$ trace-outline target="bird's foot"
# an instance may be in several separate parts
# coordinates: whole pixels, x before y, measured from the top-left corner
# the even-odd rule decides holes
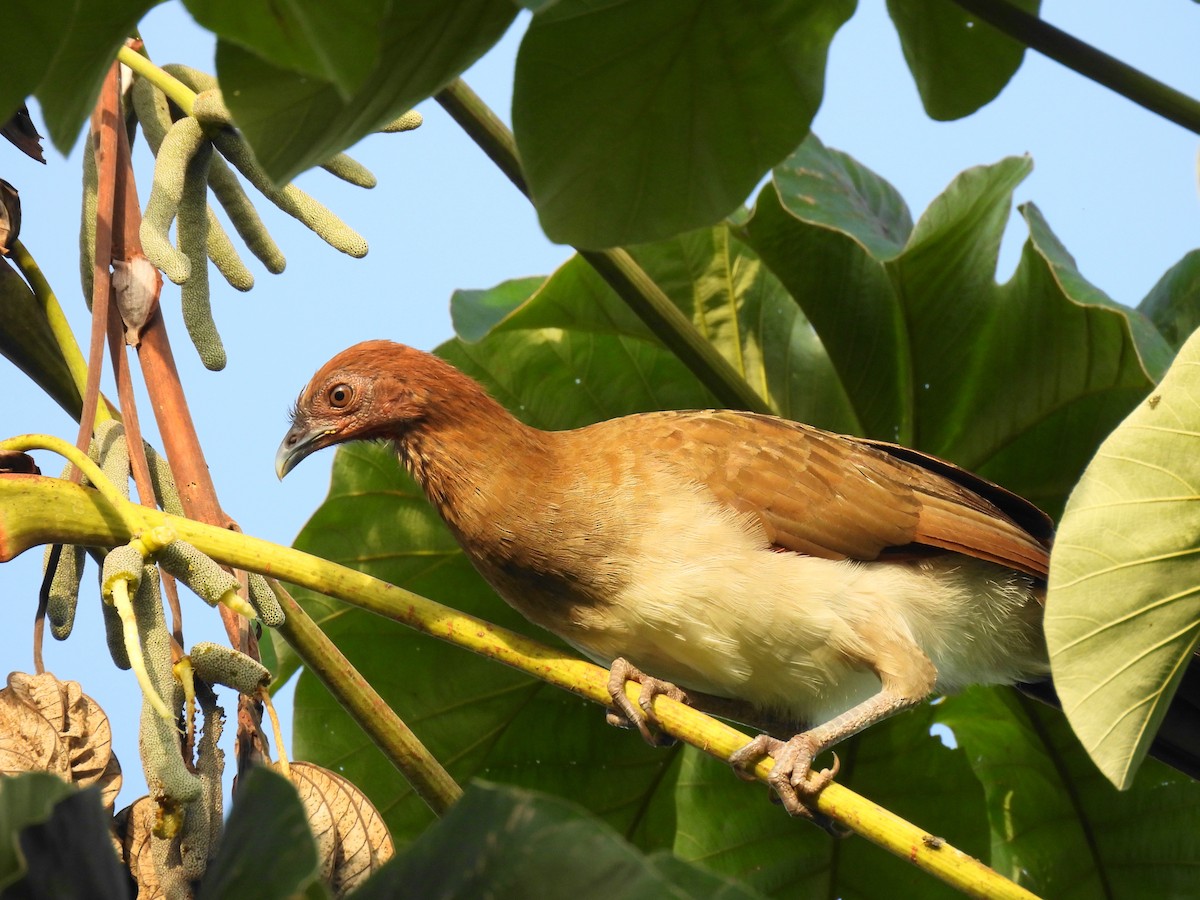
[[[832,820],[816,811],[815,798],[833,781],[840,768],[840,761],[835,753],[832,768],[813,772],[812,765],[814,758],[823,748],[806,733],[799,733],[786,742],[762,733],[731,755],[728,761],[737,775],[746,780],[755,780],[750,773],[754,765],[765,756],[774,757],[774,765],[768,777],[768,784],[789,814],[810,819],[834,836],[843,837],[847,835]]]
[[[674,684],[646,675],[623,658],[616,658],[611,665],[608,687],[614,706],[605,717],[608,724],[624,728],[636,728],[650,746],[670,746],[675,742],[674,738],[652,729],[654,697],[662,695],[685,704],[689,702],[686,694]],[[637,706],[630,700],[625,690],[626,680],[635,681],[641,686]]]

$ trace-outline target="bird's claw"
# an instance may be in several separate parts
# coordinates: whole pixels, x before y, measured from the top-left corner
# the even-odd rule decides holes
[[[767,780],[779,801],[790,815],[808,818],[835,836],[845,836],[829,818],[815,811],[815,798],[833,781],[840,769],[840,761],[835,753],[832,767],[813,772],[812,761],[822,748],[805,733],[800,733],[786,742],[762,733],[731,755],[728,761],[738,776],[748,781],[753,781],[752,767],[765,756],[772,756],[774,763]]]
[[[687,695],[674,684],[646,675],[623,658],[617,658],[611,665],[608,689],[615,708],[608,711],[606,718],[608,724],[624,728],[636,728],[648,744],[658,747],[669,746],[675,743],[675,738],[652,729],[649,724],[653,721],[653,700],[661,694],[682,703],[688,703]],[[625,691],[626,680],[634,681],[641,685],[637,705],[631,701]]]

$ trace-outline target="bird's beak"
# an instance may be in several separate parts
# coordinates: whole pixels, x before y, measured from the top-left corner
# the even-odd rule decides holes
[[[297,421],[287,433],[280,445],[275,458],[275,468],[277,477],[281,480],[307,456],[326,445],[320,440],[333,433],[336,429]]]

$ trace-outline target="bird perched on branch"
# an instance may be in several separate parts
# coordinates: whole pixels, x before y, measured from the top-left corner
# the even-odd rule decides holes
[[[646,717],[655,692],[702,694],[738,702],[764,719],[792,723],[796,734],[786,740],[763,735],[735,756],[745,766],[768,753],[776,760],[769,782],[793,814],[832,777],[828,770],[809,780],[814,757],[840,740],[931,695],[973,684],[1037,681],[1048,674],[1040,608],[1053,526],[1042,512],[1017,496],[948,463],[899,446],[833,434],[781,418],[735,411],[662,412],[633,415],[573,430],[550,433],[522,424],[467,376],[433,355],[387,341],[369,341],[341,352],[320,369],[301,394],[275,464],[281,478],[313,451],[349,440],[388,439],[483,577],[516,609],[613,672],[610,688],[616,713],[651,739]],[[642,703],[633,705],[623,692],[626,676],[642,683]]]

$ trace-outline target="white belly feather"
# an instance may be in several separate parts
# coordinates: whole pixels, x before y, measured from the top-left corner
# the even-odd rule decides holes
[[[693,503],[679,497],[645,514],[656,518],[638,555],[639,569],[624,589],[601,609],[579,609],[574,626],[562,635],[602,665],[621,655],[649,674],[707,693],[745,700],[774,714],[809,723],[826,720],[880,691],[880,680],[863,661],[873,656],[863,634],[893,636],[921,648],[938,669],[938,691],[951,691],[973,683],[1005,683],[1034,678],[1048,671],[1036,624],[1040,616],[1027,579],[995,565],[951,554],[918,561],[886,564],[828,560],[772,550],[754,522],[712,502],[697,488]]]

